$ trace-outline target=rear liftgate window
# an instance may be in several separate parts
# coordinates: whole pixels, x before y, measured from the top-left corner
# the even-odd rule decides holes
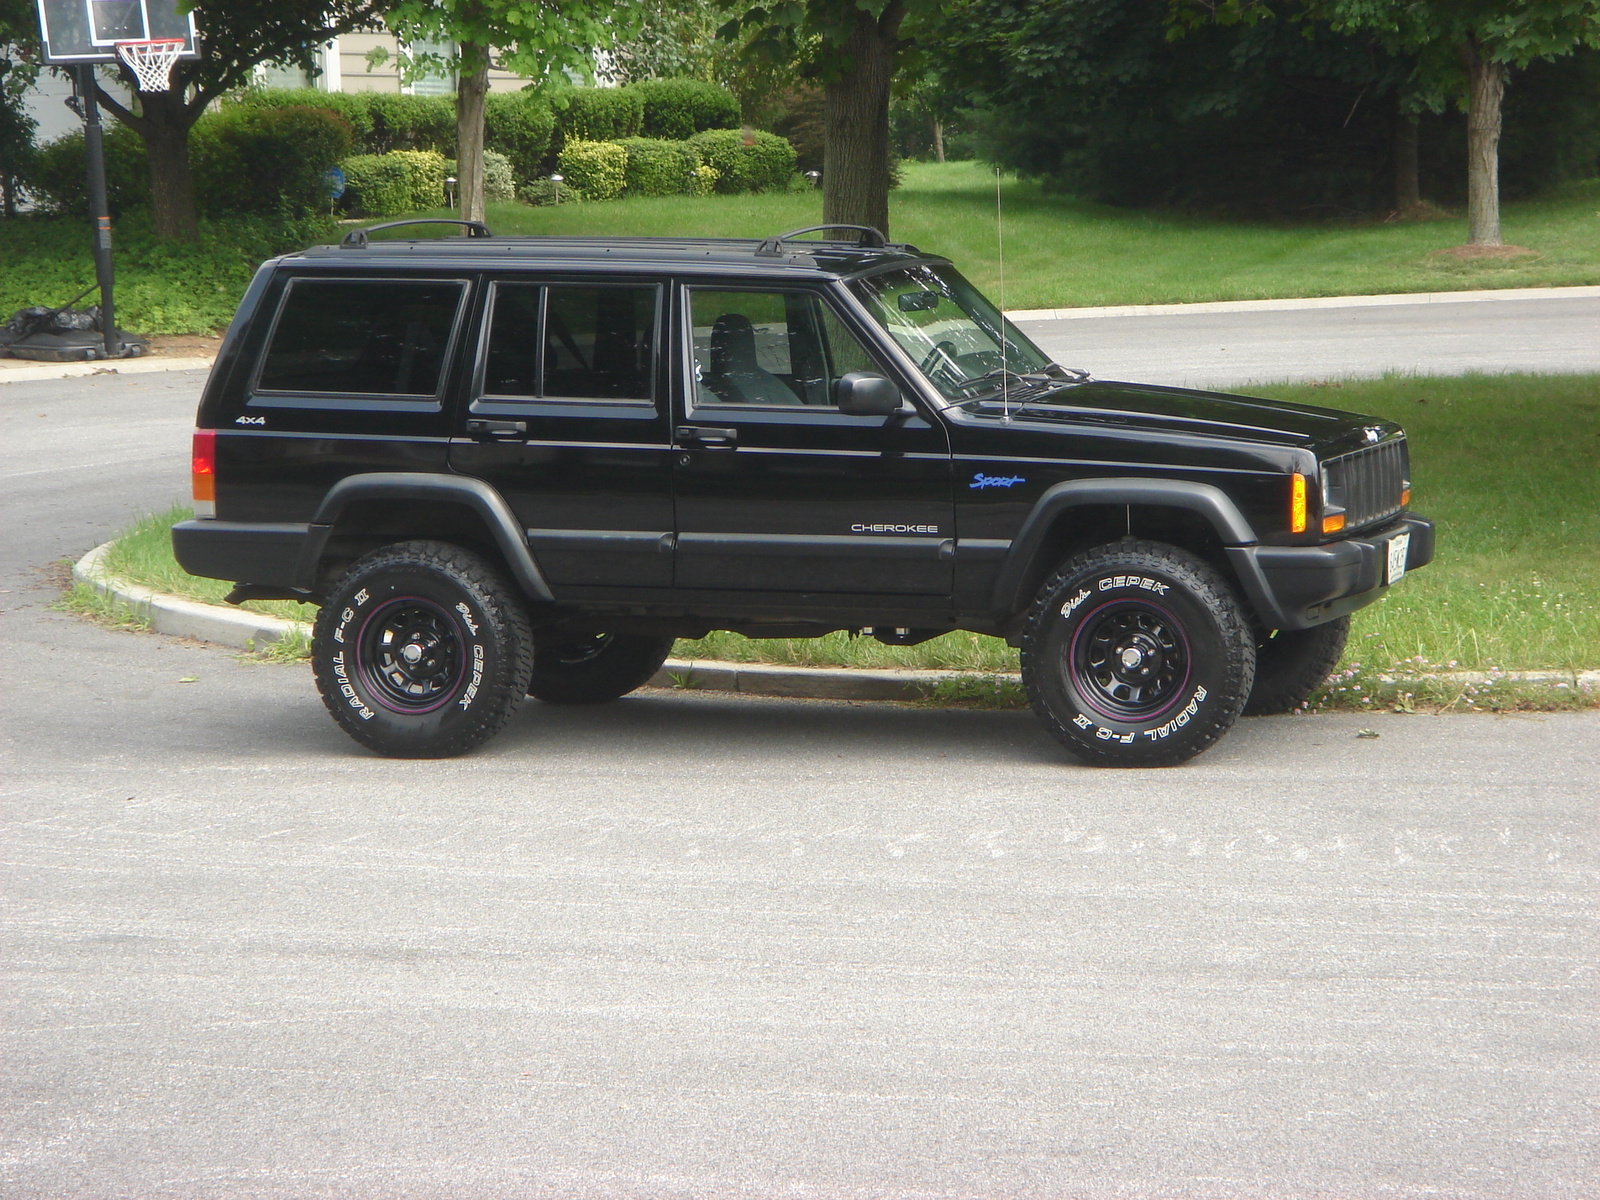
[[[293,282],[285,299],[261,371],[258,390],[390,396],[435,397],[465,287],[460,281],[299,280]]]

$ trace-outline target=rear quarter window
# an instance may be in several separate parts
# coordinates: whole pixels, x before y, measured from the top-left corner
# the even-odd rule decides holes
[[[279,309],[256,383],[257,391],[430,398],[438,394],[445,364],[460,317],[467,284],[457,280],[355,280],[302,278],[291,281]]]

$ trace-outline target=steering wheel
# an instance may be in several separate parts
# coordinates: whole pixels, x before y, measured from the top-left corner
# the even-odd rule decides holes
[[[958,350],[954,343],[946,340],[935,344],[921,360],[919,367],[923,374],[931,376],[935,370],[956,371],[959,378],[959,368],[955,361]]]

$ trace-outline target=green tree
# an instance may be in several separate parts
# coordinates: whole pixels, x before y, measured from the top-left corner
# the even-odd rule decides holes
[[[36,123],[26,113],[23,97],[38,75],[38,30],[36,12],[26,0],[0,0],[0,213],[8,218],[15,215],[19,179],[26,171],[32,159]]]
[[[1373,33],[1394,51],[1414,58],[1417,65],[1415,83],[1418,93],[1438,103],[1453,98],[1467,113],[1468,240],[1474,246],[1502,245],[1499,214],[1499,148],[1507,71],[1571,54],[1581,47],[1600,47],[1600,0],[1298,0],[1296,12],[1302,17],[1323,22],[1336,31]],[[1192,23],[1197,13],[1219,20],[1257,20],[1272,14],[1265,0],[1173,0],[1177,24]]]
[[[459,181],[459,210],[464,220],[484,219],[484,111],[491,60],[539,83],[568,68],[588,76],[593,70],[593,50],[608,43],[628,17],[628,10],[605,0],[584,3],[580,0],[399,0],[388,7],[386,23],[404,39],[430,38],[455,42],[456,52],[448,61],[457,74],[457,174]]]
[[[833,222],[871,225],[887,232],[891,167],[889,143],[889,104],[894,76],[916,49],[914,35],[917,24],[939,10],[937,0],[759,0],[752,6],[737,0],[724,0],[725,6],[739,10],[723,29],[728,36],[748,36],[750,51],[772,61],[806,60],[808,73],[822,79],[824,97],[823,220]]]
[[[142,138],[150,163],[152,225],[159,236],[192,241],[198,232],[188,141],[190,130],[209,104],[225,92],[248,83],[257,64],[276,61],[314,71],[317,48],[338,35],[376,26],[380,0],[229,0],[196,10],[201,52],[199,59],[179,61],[172,70],[170,91],[138,94],[131,108],[97,86],[98,102]]]

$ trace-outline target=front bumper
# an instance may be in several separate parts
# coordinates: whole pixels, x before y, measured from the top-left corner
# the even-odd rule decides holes
[[[1249,546],[1227,548],[1227,554],[1246,595],[1266,629],[1290,630],[1307,628],[1343,616],[1380,598],[1388,586],[1385,580],[1388,545],[1397,535],[1411,535],[1406,555],[1406,572],[1427,565],[1434,557],[1434,526],[1428,519],[1408,514],[1386,528],[1358,537],[1310,547]]]

